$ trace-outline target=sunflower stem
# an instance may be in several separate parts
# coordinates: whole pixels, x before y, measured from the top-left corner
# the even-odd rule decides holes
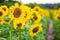
[[[19,34],[18,35],[19,39],[17,40],[22,40],[21,35],[21,29],[19,29]]]
[[[10,40],[12,40],[12,31],[10,31]]]
[[[33,40],[34,40],[33,36],[32,39]]]

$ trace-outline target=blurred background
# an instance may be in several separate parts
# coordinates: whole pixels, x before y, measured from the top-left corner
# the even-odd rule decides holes
[[[52,9],[56,9],[60,8],[60,0],[41,0],[43,1],[39,0],[0,0],[0,4],[3,2],[9,1],[7,2],[13,2],[11,3],[16,2],[27,4],[30,6],[32,5],[33,7],[34,4],[38,4],[43,7],[46,8]],[[3,3],[3,4],[4,4],[5,3]],[[8,3],[6,3],[6,4],[7,4]]]

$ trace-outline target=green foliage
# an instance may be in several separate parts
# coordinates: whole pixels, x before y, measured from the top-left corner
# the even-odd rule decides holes
[[[30,24],[28,25],[24,25],[25,28],[23,30],[15,29],[13,27],[13,20],[9,25],[7,24],[2,24],[4,25],[0,24],[0,32],[1,30],[0,35],[0,40],[11,40],[9,39],[15,40],[19,40],[19,36],[21,36],[21,39],[24,40],[33,40],[31,39],[38,40],[46,40],[47,29],[48,29],[50,19],[51,18],[53,21],[54,23],[54,35],[55,39],[53,40],[60,40],[60,21],[57,21],[53,20],[53,14],[51,12],[50,14],[50,18],[48,18],[49,17],[43,17],[41,21],[39,22],[41,23],[43,28],[42,32],[38,33],[37,35],[32,38],[29,34],[29,28],[34,24],[34,20],[31,19],[29,20]],[[9,7],[12,5],[14,5],[15,1],[11,2],[13,1],[9,2],[5,1],[6,2],[0,3],[0,7],[2,5],[7,5]],[[32,8],[35,8],[33,7],[39,4],[33,3],[35,4],[30,3],[31,4],[25,4],[28,6]],[[6,20],[9,20],[9,18],[7,17],[3,18]],[[19,4],[21,4],[20,2]],[[42,8],[44,8],[43,6]],[[21,34],[20,35],[20,33],[21,33]]]
[[[55,36],[54,40],[60,40],[60,22],[58,21],[54,21],[54,36],[55,34],[54,38]]]

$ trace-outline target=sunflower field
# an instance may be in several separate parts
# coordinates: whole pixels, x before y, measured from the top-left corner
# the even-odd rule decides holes
[[[49,27],[50,20],[52,20],[53,24],[54,38],[54,40],[60,40],[60,7],[59,9],[57,5],[56,4],[54,8],[52,7],[55,5],[52,5],[44,6],[43,4],[39,4],[33,3],[35,4],[29,3],[31,4],[25,4],[17,2],[4,2],[2,3],[1,1],[0,6],[0,40],[46,40],[47,36],[47,34]],[[49,6],[49,8],[47,7]]]

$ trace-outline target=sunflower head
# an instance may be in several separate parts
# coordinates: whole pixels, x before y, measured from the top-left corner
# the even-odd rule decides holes
[[[36,6],[32,9],[35,11],[40,13],[44,10],[39,6]]]
[[[55,15],[54,18],[55,20],[59,20],[60,22],[60,15],[58,14],[59,15]]]
[[[15,19],[13,22],[14,28],[17,29],[15,28],[19,29],[23,29],[24,27],[23,26],[25,25],[24,21],[23,21],[19,19]]]
[[[23,16],[22,17],[24,21],[28,21],[31,17],[32,16],[31,12],[31,8],[23,4],[21,4],[20,7],[22,9],[23,13],[22,12]]]
[[[11,10],[13,11],[10,11],[9,19],[10,17],[12,20],[15,19],[22,19],[23,15],[24,15],[24,11],[22,9],[17,2],[16,4],[15,2],[15,6],[11,6],[10,9]]]
[[[4,12],[7,13],[8,13],[8,9],[7,5],[2,5],[1,7]]]
[[[37,33],[42,31],[42,25],[38,24],[34,24],[30,29],[29,33],[30,31],[30,36],[32,36],[32,37],[36,35]]]
[[[0,7],[0,18],[4,19],[3,18],[8,14],[6,13],[5,13]]]
[[[37,13],[39,12],[33,11],[32,14],[32,19],[35,21],[33,22],[38,22],[43,18]]]
[[[32,9],[38,12],[40,12],[40,7],[38,6],[36,6]]]
[[[56,20],[60,20],[60,14],[59,10],[54,10],[53,13],[55,21]]]

